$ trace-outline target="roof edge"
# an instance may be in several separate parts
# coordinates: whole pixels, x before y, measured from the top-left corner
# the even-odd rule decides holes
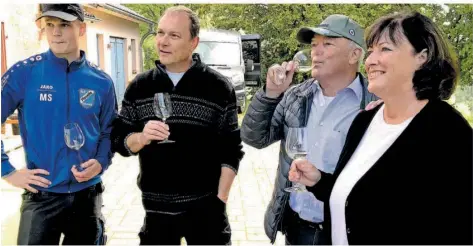
[[[124,6],[126,9],[120,8],[116,6],[113,4],[99,4],[99,6],[111,11],[121,14],[125,15],[134,19],[145,23],[153,25],[157,23],[133,11],[128,11],[126,7]]]

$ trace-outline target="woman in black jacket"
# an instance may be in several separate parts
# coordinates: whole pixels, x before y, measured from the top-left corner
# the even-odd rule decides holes
[[[355,118],[349,131],[335,171],[333,175],[319,171],[310,163],[305,160],[296,160],[292,163],[289,179],[294,182],[301,182],[320,200],[325,201],[325,225],[333,244],[472,244],[472,141],[472,128],[458,111],[445,102],[453,93],[458,76],[457,61],[439,30],[431,20],[418,13],[396,14],[380,18],[372,25],[366,35],[368,50],[365,66],[369,82],[368,90],[381,98],[384,103],[371,110],[362,112]]]

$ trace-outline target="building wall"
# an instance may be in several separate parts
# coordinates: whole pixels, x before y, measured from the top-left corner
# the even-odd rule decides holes
[[[86,11],[94,15],[102,21],[91,23],[87,21],[87,31],[85,36],[81,38],[79,44],[80,48],[86,52],[87,59],[98,65],[107,73],[111,74],[111,52],[107,45],[110,43],[110,37],[115,37],[124,38],[126,46],[125,55],[125,81],[130,82],[136,75],[132,71],[140,72],[139,59],[139,52],[138,48],[140,39],[139,27],[138,23],[115,16],[90,7],[85,7]],[[23,60],[32,55],[46,51],[49,47],[44,36],[40,39],[39,30],[34,23],[38,8],[38,4],[24,4],[0,3],[0,21],[5,22],[5,30],[7,37],[6,42],[7,52],[7,67],[9,68],[18,61]],[[128,49],[131,44],[131,39],[135,39],[135,53]],[[135,57],[135,68],[132,67],[132,53]],[[97,41],[97,34],[101,35],[99,43]],[[96,57],[99,52],[101,55],[100,60]]]
[[[0,3],[0,20],[5,23],[6,43],[7,69],[17,62],[35,54],[43,52],[47,50],[47,43],[44,39],[43,43],[39,39],[39,30],[34,23],[38,4],[12,4]]]
[[[125,80],[128,84],[140,71],[139,60],[139,52],[138,48],[140,39],[139,24],[101,11],[90,7],[86,7],[86,11],[96,16],[101,21],[87,25],[87,46],[88,52],[87,52],[89,60],[99,65],[103,69],[110,74],[111,72],[111,51],[109,47],[110,41],[110,37],[114,37],[123,38],[125,42],[125,69],[126,73]],[[134,52],[131,49],[132,39],[135,40],[136,45]],[[132,56],[134,56],[136,62],[133,67]],[[98,40],[97,35],[100,35],[98,44]],[[133,70],[135,70],[136,74],[133,74]]]

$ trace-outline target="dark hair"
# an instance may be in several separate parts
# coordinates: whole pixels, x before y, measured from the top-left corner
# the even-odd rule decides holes
[[[165,10],[164,14],[172,12],[181,12],[185,13],[189,17],[190,23],[190,29],[191,39],[198,36],[199,35],[200,27],[200,22],[198,17],[196,13],[190,9],[184,6],[180,5],[178,6],[174,6],[169,8]]]
[[[449,98],[454,91],[457,83],[458,75],[458,61],[454,53],[439,29],[429,18],[417,12],[411,13],[399,13],[393,14],[379,18],[369,29],[365,36],[367,47],[373,47],[385,33],[395,45],[400,42],[404,35],[414,48],[415,53],[418,53],[427,48],[428,57],[426,62],[414,73],[413,82],[413,86],[418,100],[429,99],[437,99],[444,100]]]

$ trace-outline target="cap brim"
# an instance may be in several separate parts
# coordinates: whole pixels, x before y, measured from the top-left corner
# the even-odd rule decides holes
[[[45,11],[47,12],[43,12],[36,20],[38,20],[44,17],[56,17],[66,21],[70,21],[70,22],[74,21],[78,19],[78,17],[64,12],[58,11]]]
[[[297,35],[297,40],[302,43],[306,44],[310,44],[315,34],[318,34],[323,36],[332,37],[343,37],[343,36],[337,33],[324,28],[317,27],[315,28],[311,28],[305,27],[300,29]]]

